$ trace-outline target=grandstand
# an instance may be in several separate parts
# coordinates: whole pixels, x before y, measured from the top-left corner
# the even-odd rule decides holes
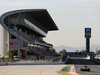
[[[50,49],[51,47],[52,49],[53,45],[48,43],[43,40],[43,38],[47,36],[48,31],[58,30],[58,28],[49,14],[46,9],[27,9],[23,10],[18,10],[12,11],[5,13],[2,15],[1,14],[0,22],[3,27],[8,33],[10,35],[8,35],[9,37],[8,42],[9,40],[8,44],[9,43],[7,47],[9,47],[9,50],[11,50],[15,51],[15,55],[16,55],[20,58],[25,58],[29,55],[37,55],[45,57],[48,56],[57,56],[59,55],[55,52],[51,52]]]

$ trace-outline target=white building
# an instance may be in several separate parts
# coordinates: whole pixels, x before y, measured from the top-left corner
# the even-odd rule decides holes
[[[0,24],[0,57],[5,57],[7,52],[9,49],[9,34]]]

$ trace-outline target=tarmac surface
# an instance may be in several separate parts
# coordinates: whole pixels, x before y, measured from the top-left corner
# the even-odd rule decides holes
[[[62,68],[66,66],[67,65],[65,65],[62,63],[57,63],[59,64],[55,63],[36,63],[38,64],[34,63],[36,64],[33,63],[32,65],[32,62],[30,66],[29,62],[27,65],[20,65],[20,63],[16,63],[16,66],[14,62],[13,66],[10,62],[11,65],[6,66],[2,65],[0,67],[0,75],[59,75],[57,72],[61,70]]]
[[[75,67],[76,73],[78,73],[80,75],[100,75],[100,65],[98,65],[89,60],[85,59],[73,59],[73,62]],[[87,67],[90,68],[90,72],[86,71],[80,71],[80,67],[81,68],[85,66],[89,66]]]

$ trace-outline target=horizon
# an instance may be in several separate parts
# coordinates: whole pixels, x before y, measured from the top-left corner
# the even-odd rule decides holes
[[[61,45],[63,46],[54,46],[54,49],[58,52],[64,49],[69,52],[75,52],[76,50],[81,51],[82,50],[86,50],[86,46],[78,47],[73,47],[65,46]],[[100,44],[93,44],[95,45],[90,45],[90,51],[96,52],[96,50],[100,50]]]
[[[61,45],[57,46],[54,47],[65,46],[66,46],[68,45]],[[93,44],[91,45],[90,46],[96,45],[100,45],[100,44]],[[74,46],[67,46],[69,47],[73,47]],[[84,46],[79,46],[82,47],[86,47]],[[76,47],[74,48],[78,48],[80,47]]]

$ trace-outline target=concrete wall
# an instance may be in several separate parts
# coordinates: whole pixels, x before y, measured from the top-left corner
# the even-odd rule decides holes
[[[5,57],[6,55],[6,53],[9,49],[9,35],[7,31],[0,25],[0,57]]]
[[[8,30],[7,32],[4,28],[4,55],[5,57],[8,50],[9,52],[9,35]]]

